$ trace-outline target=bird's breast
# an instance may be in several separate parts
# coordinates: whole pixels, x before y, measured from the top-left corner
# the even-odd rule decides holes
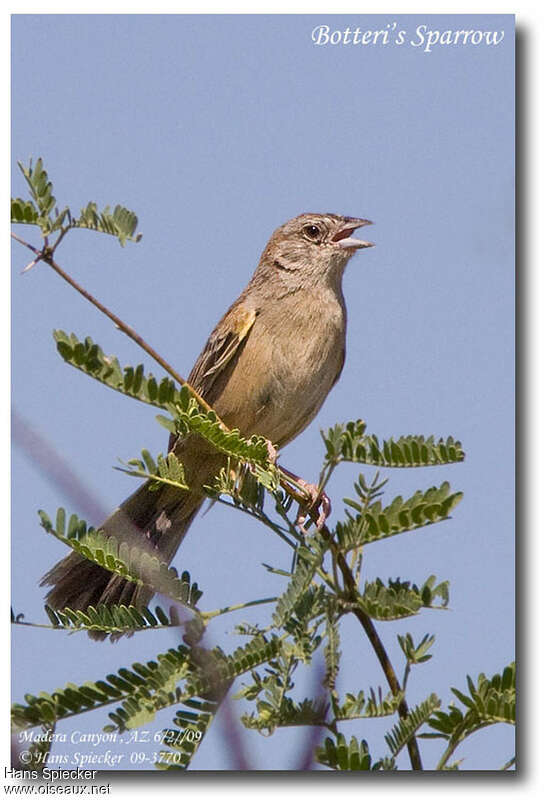
[[[281,446],[293,438],[311,422],[334,384],[343,365],[345,344],[346,315],[342,296],[329,291],[308,293],[305,297],[297,293],[278,300],[276,306],[267,306],[261,309],[229,380],[215,406],[219,414],[229,427],[237,427],[247,436],[257,433],[267,437],[274,443]]]

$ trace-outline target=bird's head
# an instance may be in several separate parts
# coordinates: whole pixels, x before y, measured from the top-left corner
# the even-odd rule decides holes
[[[322,214],[304,213],[290,220],[278,228],[271,237],[262,255],[258,273],[264,266],[270,277],[276,272],[282,283],[305,282],[339,282],[347,262],[357,250],[374,246],[371,242],[356,238],[352,235],[358,228],[371,224],[370,220],[332,214]]]

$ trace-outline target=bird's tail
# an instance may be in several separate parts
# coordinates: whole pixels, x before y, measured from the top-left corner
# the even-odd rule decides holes
[[[137,546],[158,557],[160,561],[170,563],[203,500],[203,494],[194,492],[182,492],[167,485],[150,491],[148,481],[125,500],[121,506],[100,526],[100,530],[131,546]],[[59,561],[43,578],[40,585],[52,585],[46,597],[46,603],[56,609],[70,608],[76,610],[85,610],[89,606],[121,604],[142,607],[148,605],[154,593],[150,587],[140,585],[115,574],[88,560],[76,552]],[[105,638],[97,632],[92,638]]]

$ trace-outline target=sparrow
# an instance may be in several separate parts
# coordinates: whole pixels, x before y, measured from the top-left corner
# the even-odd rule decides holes
[[[369,220],[332,214],[304,213],[286,222],[271,235],[251,280],[212,331],[187,380],[229,428],[237,428],[246,438],[256,434],[266,438],[279,450],[301,433],[312,422],[341,373],[345,359],[346,333],[346,306],[342,291],[342,277],[347,263],[357,251],[374,245],[352,236],[358,228],[371,224]],[[142,484],[98,528],[122,542],[134,544],[135,538],[150,547],[161,562],[170,563],[206,496],[203,490],[226,465],[226,457],[196,433],[183,436],[171,435],[168,448],[183,463],[188,491],[165,485],[150,492],[150,481]],[[51,586],[45,601],[53,608],[83,610],[90,606],[121,604],[142,607],[148,605],[154,593],[151,587],[131,582],[72,552],[45,574],[40,584]]]

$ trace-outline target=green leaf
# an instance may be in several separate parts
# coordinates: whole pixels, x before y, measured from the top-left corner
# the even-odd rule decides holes
[[[272,617],[272,621],[275,627],[281,628],[295,611],[297,605],[301,600],[309,588],[316,571],[319,564],[314,561],[300,559],[285,592],[281,595],[279,599]]]
[[[419,663],[423,663],[433,657],[427,652],[436,640],[434,635],[425,634],[419,645],[415,646],[412,636],[409,633],[404,636],[397,635],[397,639],[408,663],[414,665]]]
[[[279,484],[279,471],[270,461],[268,441],[259,435],[245,439],[237,429],[224,430],[214,411],[202,411],[187,387],[176,388],[173,381],[165,377],[158,385],[153,375],[144,375],[143,366],[121,368],[117,358],[105,356],[101,348],[88,336],[83,343],[72,333],[69,337],[64,331],[54,331],[58,352],[66,362],[102,383],[115,390],[141,401],[164,409],[171,414],[171,420],[160,416],[159,421],[167,427],[171,433],[185,436],[191,433],[198,434],[209,442],[217,451],[243,462],[252,464],[254,477],[266,488],[274,491]]]
[[[381,446],[377,436],[366,434],[366,424],[361,420],[338,424],[321,434],[326,448],[325,465],[334,465],[344,461],[368,464],[383,467],[417,467],[462,462],[465,456],[460,442],[454,440],[451,436],[437,440],[432,436],[426,438],[420,435],[403,436],[397,439],[383,440]]]
[[[331,693],[335,692],[336,681],[339,670],[341,653],[340,648],[340,636],[338,626],[338,620],[335,619],[334,607],[330,602],[327,607],[326,620],[326,634],[327,640],[324,653],[326,672],[325,677],[323,682],[328,688]]]
[[[312,725],[321,726],[325,724],[327,705],[325,701],[306,698],[299,702],[285,695],[282,687],[276,683],[274,678],[267,678],[264,682],[267,700],[258,700],[256,704],[257,713],[243,714],[240,719],[246,728],[270,733],[278,727],[292,727]],[[245,697],[251,697],[247,693]]]
[[[359,691],[357,695],[351,693],[347,693],[343,702],[337,705],[334,716],[336,721],[345,721],[355,719],[390,716],[396,712],[404,697],[404,693],[400,691],[397,695],[393,695],[390,691],[384,698],[380,687],[377,692],[371,688],[367,695],[363,690]]]
[[[11,223],[33,224],[34,225],[38,223],[39,214],[38,210],[32,201],[26,201],[20,198],[11,198]]]
[[[173,721],[174,728],[163,730],[162,743],[171,749],[160,751],[160,757],[155,765],[157,769],[163,770],[188,769],[203,739],[214,719],[219,706],[218,702],[202,701],[192,701],[191,708],[197,708],[199,713],[190,713],[183,709],[178,710]]]
[[[134,606],[118,605],[100,605],[96,607],[90,606],[84,610],[65,608],[61,610],[45,606],[45,610],[53,626],[69,630],[98,630],[108,634],[127,633],[164,627],[178,627],[184,625],[180,620],[176,608],[172,607],[168,613],[159,607],[155,608],[155,614],[148,608],[139,609]]]
[[[439,732],[460,739],[476,730],[489,724],[504,722],[510,724],[515,724],[516,709],[515,665],[513,661],[500,673],[488,678],[484,674],[480,674],[476,683],[467,676],[468,694],[452,687],[452,692],[466,708],[464,712],[452,703],[449,707],[448,713],[435,714],[429,721],[430,727]]]
[[[431,716],[440,706],[441,702],[434,692],[427,699],[417,706],[409,711],[408,715],[399,721],[388,734],[384,735],[391,752],[394,759],[415,734],[424,723],[428,721]]]
[[[328,737],[323,744],[316,749],[316,761],[334,770],[343,771],[368,771],[372,769],[371,763],[371,758],[366,740],[358,741],[353,735],[348,746],[344,735],[336,732],[334,740]]]
[[[198,434],[211,443],[216,450],[240,461],[250,463],[261,468],[269,474],[267,480],[277,487],[279,483],[278,469],[270,462],[268,441],[265,437],[255,435],[246,439],[240,433],[238,429],[225,430],[217,418],[216,414],[212,411],[205,412],[201,411],[196,401],[185,386],[180,389],[176,398],[166,406],[175,421],[177,433],[182,437],[190,434]],[[257,469],[254,473],[259,480],[261,474]]]
[[[189,672],[189,649],[181,645],[157,656],[155,661],[150,661],[145,665],[138,663],[132,664],[132,670],[122,669],[116,674],[110,674],[105,679],[94,682],[87,682],[79,686],[69,683],[62,689],[58,689],[50,694],[42,691],[37,695],[25,694],[25,704],[15,703],[12,707],[12,725],[16,731],[42,724],[50,724],[82,712],[106,706],[119,701],[140,696],[142,691],[167,692]]]
[[[53,334],[59,354],[67,363],[110,388],[143,402],[166,410],[170,404],[180,397],[173,381],[169,377],[164,377],[159,385],[158,396],[155,390],[156,381],[153,375],[143,376],[143,365],[138,365],[135,369],[131,367],[121,368],[118,359],[114,356],[106,356],[101,348],[89,336],[82,341],[73,333],[69,335],[61,330],[54,330]],[[139,374],[140,378],[138,382],[133,381],[135,372]]]
[[[107,205],[102,211],[98,211],[96,203],[89,202],[81,212],[80,217],[75,219],[67,206],[60,212],[54,211],[56,201],[53,195],[53,187],[44,168],[42,159],[38,158],[34,166],[30,160],[28,168],[18,161],[18,165],[27,183],[32,200],[26,201],[16,198],[12,199],[11,210],[11,218],[14,223],[34,224],[40,227],[43,237],[57,230],[73,228],[85,228],[116,236],[123,247],[128,239],[137,243],[141,238],[141,234],[135,234],[138,221],[135,213],[117,204],[112,212]]]
[[[146,683],[146,689],[133,694],[123,701],[122,705],[109,715],[118,732],[152,722],[158,711],[170,706],[182,703],[188,705],[198,703],[197,698],[203,698],[211,703],[220,703],[233,680],[256,666],[273,658],[278,653],[279,641],[275,636],[268,640],[262,636],[256,636],[246,646],[237,648],[231,655],[225,655],[218,647],[211,650],[194,646],[190,650],[190,656],[181,671],[174,670],[166,683],[150,687]],[[180,679],[184,679],[183,688],[177,687]]]
[[[447,712],[435,712],[428,721],[428,725],[436,733],[423,735],[427,736],[436,735],[448,740],[448,746],[437,767],[438,770],[448,769],[448,762],[457,746],[465,739],[477,731],[490,725],[500,723],[515,724],[516,710],[515,664],[511,662],[503,671],[488,678],[482,672],[476,683],[467,675],[468,694],[460,691],[452,687],[452,691],[466,708],[462,710],[451,702]]]
[[[27,168],[19,161],[18,165],[26,181],[34,204],[32,207],[38,211],[37,215],[33,215],[31,208],[25,207],[26,213],[34,218],[28,221],[34,224],[38,224],[44,235],[52,231],[52,223],[50,214],[55,205],[55,198],[52,193],[53,188],[46,171],[43,167],[43,162],[41,158],[38,158],[34,166],[30,163]]]
[[[79,218],[71,220],[71,227],[84,228],[115,236],[119,239],[120,245],[124,246],[127,240],[139,242],[142,234],[135,234],[138,223],[138,218],[133,212],[119,205],[115,206],[113,213],[107,205],[102,211],[98,211],[96,202],[89,202],[86,207],[82,209]]]
[[[196,583],[191,585],[189,573],[184,572],[180,578],[175,568],[161,561],[157,557],[138,547],[119,542],[114,536],[109,536],[104,532],[87,526],[85,522],[80,520],[74,526],[74,534],[70,537],[64,536],[64,529],[57,530],[45,512],[39,511],[42,528],[89,560],[135,583],[152,587],[154,591],[164,594],[192,611],[196,611],[196,604],[202,595]]]
[[[151,481],[151,488],[157,488],[161,485],[169,485],[181,490],[188,490],[189,488],[185,481],[184,467],[172,451],[166,457],[160,454],[155,462],[147,450],[142,450],[142,459],[132,459],[124,464],[124,468],[116,467],[116,469],[134,477],[146,479]]]
[[[382,508],[381,502],[377,501],[367,506],[363,498],[361,502],[354,500],[349,501],[349,507],[359,512],[355,517],[348,511],[346,521],[337,523],[335,532],[341,551],[346,552],[376,541],[449,519],[451,510],[462,500],[462,492],[451,493],[449,482],[443,482],[440,487],[431,487],[424,492],[418,491],[406,500],[399,496],[395,498],[389,506]],[[354,485],[357,493],[363,492],[360,481],[364,481],[364,476],[360,476],[359,483]]]
[[[434,587],[435,576],[431,576],[420,590],[416,584],[405,581],[389,579],[387,587],[379,578],[372,582],[366,582],[364,591],[359,599],[359,603],[367,614],[375,619],[384,621],[403,618],[417,614],[422,607],[435,608],[445,608],[444,595],[447,599],[447,581]],[[438,606],[433,602],[438,597],[442,600]]]

